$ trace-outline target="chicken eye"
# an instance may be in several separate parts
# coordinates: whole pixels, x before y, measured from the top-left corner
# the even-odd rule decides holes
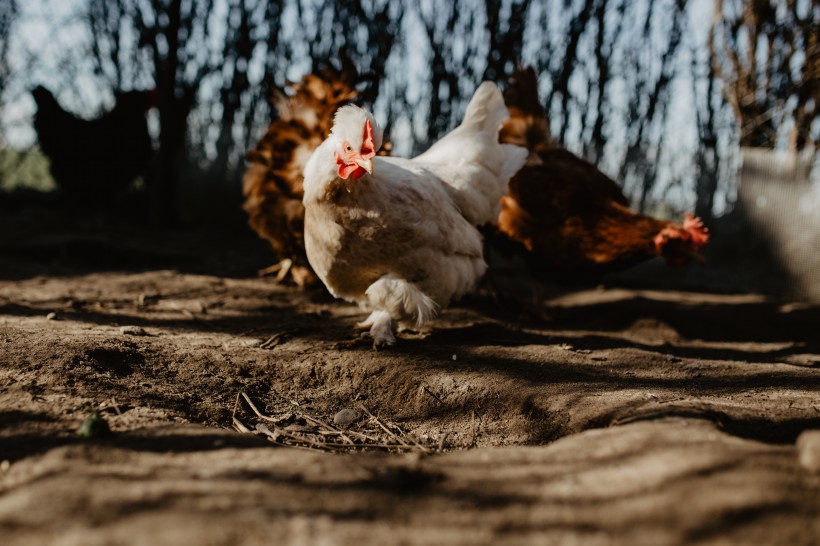
[[[347,151],[351,151],[352,149],[353,148],[349,145],[345,147],[346,152]]]

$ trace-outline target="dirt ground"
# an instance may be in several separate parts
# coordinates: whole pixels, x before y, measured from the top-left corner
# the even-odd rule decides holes
[[[6,213],[0,255],[0,532],[2,544],[444,544],[820,544],[820,306],[764,297],[604,286],[549,294],[538,318],[484,294],[447,310],[429,330],[405,333],[394,348],[379,352],[351,341],[354,323],[363,316],[359,309],[253,275],[271,257],[257,240],[224,245],[199,234],[127,233],[90,224],[78,232],[28,229],[26,222],[53,221]],[[81,425],[96,409],[112,433],[77,434]]]

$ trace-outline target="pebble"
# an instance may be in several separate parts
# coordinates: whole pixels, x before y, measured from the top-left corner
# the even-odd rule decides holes
[[[345,426],[350,424],[354,422],[359,419],[361,415],[358,411],[351,409],[343,409],[336,413],[333,419],[333,423],[337,425]]]
[[[798,461],[802,467],[811,472],[820,473],[820,430],[809,430],[801,433],[796,442],[796,446],[798,453]]]
[[[53,312],[51,312],[46,315],[46,319],[49,320],[57,320],[57,313]]]
[[[120,332],[124,335],[143,336],[147,336],[149,335],[147,331],[141,327],[137,326],[124,326],[120,328]]]
[[[99,413],[95,411],[85,420],[77,431],[78,435],[85,438],[98,438],[111,435],[111,430],[106,420],[101,417]]]

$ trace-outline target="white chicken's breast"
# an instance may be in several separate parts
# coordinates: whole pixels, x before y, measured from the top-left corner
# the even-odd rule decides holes
[[[374,158],[374,176],[366,176],[332,199],[318,201],[306,208],[306,247],[311,264],[333,295],[358,303],[369,286],[386,274],[409,281],[441,306],[471,290],[486,268],[482,255],[482,241],[476,228],[464,218],[441,180],[427,170],[409,160],[397,158]]]
[[[369,327],[376,346],[393,344],[396,321],[422,323],[433,318],[439,309],[474,288],[487,268],[482,255],[482,240],[476,226],[494,220],[510,177],[524,164],[528,152],[522,147],[498,144],[498,132],[507,112],[500,93],[493,83],[485,83],[479,88],[468,107],[464,122],[423,155],[411,160],[373,157],[381,142],[381,132],[371,114],[351,105],[340,109],[330,136],[314,153],[305,168],[305,244],[309,262],[332,294],[374,311],[362,325]]]

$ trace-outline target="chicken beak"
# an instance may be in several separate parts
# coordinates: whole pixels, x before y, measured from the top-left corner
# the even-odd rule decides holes
[[[367,173],[372,175],[373,171],[373,165],[372,160],[363,158],[357,158],[355,161],[360,167],[364,169]]]

